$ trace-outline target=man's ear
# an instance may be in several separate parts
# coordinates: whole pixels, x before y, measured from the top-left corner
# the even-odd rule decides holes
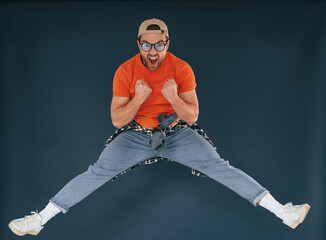
[[[137,41],[137,45],[139,49],[140,52],[141,48],[141,47],[138,40]]]
[[[168,40],[166,47],[166,52],[168,50],[170,42],[170,40]]]

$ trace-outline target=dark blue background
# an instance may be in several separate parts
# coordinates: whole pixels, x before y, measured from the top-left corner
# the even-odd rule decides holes
[[[195,72],[200,109],[198,124],[204,129],[216,145],[221,156],[253,177],[265,187],[283,204],[290,201],[297,205],[306,202],[313,206],[304,223],[295,230],[290,229],[272,214],[260,207],[255,207],[212,179],[192,176],[188,168],[178,164],[161,161],[152,165],[141,166],[106,184],[73,208],[66,215],[60,214],[49,222],[36,238],[41,239],[111,239],[153,239],[157,240],[176,239],[297,239],[325,239],[325,177],[326,67],[326,4],[322,1],[285,1],[165,2],[60,2],[0,2],[0,29],[1,183],[0,239],[20,239],[6,227],[10,220],[27,215],[30,211],[41,210],[56,193],[72,178],[86,170],[88,166],[96,161],[106,140],[114,131],[110,118],[110,103],[112,96],[112,78],[120,64],[137,54],[136,40],[139,24],[147,18],[160,18],[168,25],[171,40],[170,51],[190,64]],[[35,239],[32,235],[24,239]]]

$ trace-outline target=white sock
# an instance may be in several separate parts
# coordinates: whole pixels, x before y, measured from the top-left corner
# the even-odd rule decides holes
[[[283,206],[282,204],[281,204],[276,200],[274,198],[269,192],[265,197],[262,198],[259,204],[261,206],[267,209],[276,215],[277,217],[281,218],[281,210]]]
[[[46,223],[53,217],[60,212],[62,211],[50,201],[47,206],[39,213],[41,215],[42,221],[41,219],[41,224],[44,225]]]

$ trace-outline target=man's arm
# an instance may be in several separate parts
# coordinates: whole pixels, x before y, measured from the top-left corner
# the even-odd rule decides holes
[[[121,97],[113,96],[111,103],[111,117],[112,123],[116,128],[120,128],[130,122],[134,117],[138,111],[141,105],[141,104],[134,99],[130,100],[130,97]]]
[[[177,114],[180,118],[181,119],[186,122],[190,125],[194,124],[197,121],[199,113],[199,109],[197,96],[195,90],[193,90],[188,92],[180,93],[178,97],[171,101],[171,105]]]
[[[123,97],[113,96],[111,103],[111,117],[112,123],[116,128],[120,128],[125,125],[132,121],[141,106],[151,93],[152,90],[148,84],[143,80],[138,80],[135,86],[135,94],[134,98],[130,100],[130,97]]]
[[[177,91],[177,85],[173,79],[168,79],[163,86],[161,91],[162,91],[163,96],[169,101],[172,107],[175,111],[179,118],[186,122],[190,125],[194,124],[197,121],[199,113],[199,108],[197,96],[195,90],[193,90],[186,92],[178,94]]]

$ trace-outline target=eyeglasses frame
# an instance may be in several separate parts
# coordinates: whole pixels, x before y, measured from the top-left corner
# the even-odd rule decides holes
[[[154,49],[159,52],[160,52],[164,51],[166,46],[168,43],[169,39],[166,40],[166,43],[160,43],[160,42],[153,44],[148,43],[148,42],[141,44],[139,38],[138,41],[140,45],[142,50],[146,52],[152,51],[151,50],[153,47],[154,45]],[[163,50],[159,51],[160,50],[157,50],[155,45],[158,44],[159,44],[159,43],[164,45],[164,46]],[[150,44],[151,46],[151,48],[147,51],[144,50],[142,46],[144,44]]]

